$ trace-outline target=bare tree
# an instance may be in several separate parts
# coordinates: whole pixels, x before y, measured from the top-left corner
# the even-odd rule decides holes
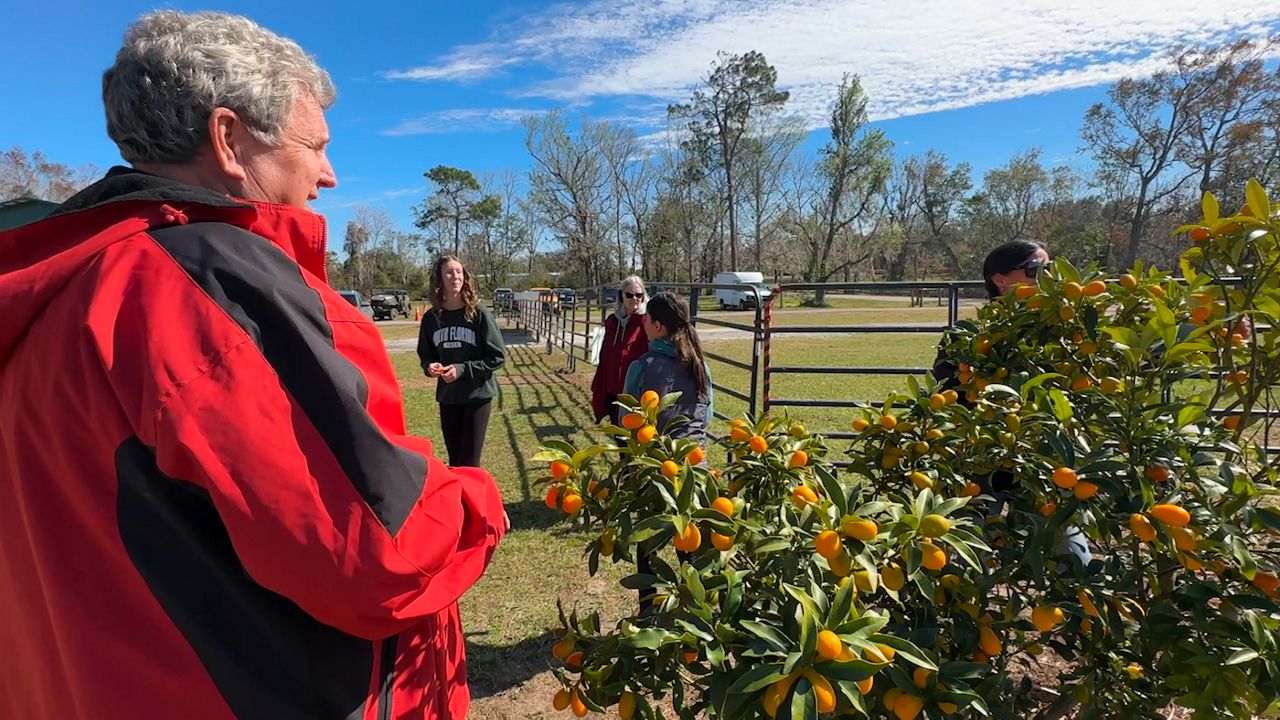
[[[604,124],[582,118],[574,135],[559,110],[542,116],[525,118],[526,145],[534,162],[530,174],[530,201],[544,224],[562,242],[570,257],[578,264],[576,279],[592,286],[603,282],[607,269],[605,261],[609,254],[604,233],[611,179],[603,154],[609,133]]]
[[[739,183],[751,228],[754,268],[764,270],[765,250],[770,233],[776,228],[779,217],[784,209],[783,183],[787,166],[806,134],[800,118],[770,114],[758,119],[742,145]]]
[[[54,202],[64,201],[91,183],[100,173],[91,163],[74,168],[64,164],[51,161],[38,149],[29,155],[19,147],[15,146],[0,154],[0,200],[28,196]]]
[[[1032,223],[1035,212],[1048,200],[1051,189],[1050,176],[1039,161],[1041,149],[1034,148],[1015,156],[1005,165],[984,173],[982,189],[969,203],[972,220],[982,240],[980,245],[993,247],[1004,242],[1024,237]],[[990,247],[984,247],[979,252],[984,253]]]
[[[738,238],[735,209],[738,200],[734,186],[735,163],[739,149],[753,119],[759,115],[779,109],[789,98],[789,92],[776,90],[777,73],[760,52],[750,51],[740,56],[719,52],[710,74],[702,81],[705,87],[696,89],[689,104],[672,104],[668,109],[669,117],[687,120],[691,135],[690,143],[706,161],[715,161],[724,178],[725,188],[731,270],[737,270]]]
[[[867,246],[867,255],[851,257],[833,266],[832,251],[839,238],[857,229],[857,224],[867,218],[884,190],[892,170],[891,144],[879,130],[868,130],[867,101],[857,76],[846,75],[838,89],[836,101],[830,115],[830,141],[820,151],[818,171],[825,182],[822,195],[814,208],[816,217],[815,232],[808,237],[809,256],[805,276],[810,282],[823,282],[852,264],[864,261],[871,251]]]
[[[1229,168],[1249,164],[1241,157],[1255,150],[1257,140],[1264,130],[1269,100],[1275,99],[1280,72],[1268,74],[1262,59],[1275,51],[1277,40],[1258,41],[1244,40],[1205,51],[1185,50],[1178,53],[1174,61],[1179,82],[1188,89],[1195,101],[1189,105],[1186,132],[1177,137],[1177,158],[1196,172],[1200,194],[1210,190],[1243,193],[1245,178],[1235,178],[1239,187],[1223,187],[1223,180],[1230,180]]]
[[[958,275],[963,268],[955,244],[958,239],[954,224],[957,215],[956,211],[971,187],[971,169],[969,163],[960,163],[949,169],[945,155],[930,149],[923,159],[913,157],[906,165],[907,173],[915,175],[914,183],[919,187],[919,193],[916,199],[920,218],[928,232],[928,242],[931,248],[943,254],[951,273]]]
[[[1098,185],[1131,188],[1132,213],[1128,220],[1127,242],[1121,262],[1122,267],[1130,267],[1137,258],[1144,234],[1155,210],[1169,197],[1176,195],[1195,171],[1178,162],[1175,151],[1195,120],[1195,110],[1210,90],[1204,82],[1188,82],[1198,75],[1192,68],[1197,60],[1184,51],[1174,55],[1174,71],[1164,70],[1144,79],[1124,78],[1108,90],[1108,102],[1095,104],[1087,111],[1081,135],[1097,165]]]

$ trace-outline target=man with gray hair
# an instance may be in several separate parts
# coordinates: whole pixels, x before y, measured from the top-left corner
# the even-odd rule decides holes
[[[469,703],[457,598],[480,577],[508,526],[493,478],[480,470],[445,467],[426,440],[407,435],[401,395],[379,332],[327,285],[325,221],[306,207],[321,189],[336,186],[324,110],[336,99],[332,79],[298,45],[240,16],[163,11],[132,24],[102,86],[109,134],[133,168],[116,168],[41,221],[0,235],[0,530],[0,635],[11,661],[0,679],[0,718],[292,718],[357,720],[464,717]]]

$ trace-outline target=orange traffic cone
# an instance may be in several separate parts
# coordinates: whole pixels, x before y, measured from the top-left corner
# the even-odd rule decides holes
[[[414,318],[415,322],[420,321],[421,319],[421,314],[420,309],[416,308],[415,309],[415,316]]]

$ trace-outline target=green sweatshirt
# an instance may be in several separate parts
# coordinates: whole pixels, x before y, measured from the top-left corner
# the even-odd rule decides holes
[[[433,309],[428,311],[421,322],[417,351],[424,373],[432,362],[458,366],[458,379],[450,384],[437,377],[437,401],[442,404],[463,404],[488,400],[497,395],[498,389],[495,373],[505,362],[506,350],[499,327],[491,313],[483,308],[477,308],[477,315],[473,321],[466,320],[464,309],[437,311]]]

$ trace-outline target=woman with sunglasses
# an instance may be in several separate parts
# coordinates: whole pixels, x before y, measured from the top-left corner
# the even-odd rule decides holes
[[[1014,240],[1003,244],[992,250],[986,257],[983,264],[983,279],[988,299],[995,299],[1004,295],[1020,284],[1036,284],[1039,271],[1049,262],[1048,252],[1038,243],[1027,240]],[[934,363],[933,374],[935,379],[942,382],[944,390],[958,387],[958,365],[945,353],[945,338]]]
[[[631,363],[649,351],[649,345],[644,326],[645,302],[646,294],[644,282],[638,276],[630,276],[620,283],[615,310],[605,321],[600,356],[592,384],[592,406],[597,423],[607,417],[616,425],[620,421],[616,398],[623,391],[626,372]]]
[[[983,277],[987,297],[992,300],[1006,295],[1019,285],[1036,283],[1039,272],[1049,261],[1048,253],[1041,244],[1026,240],[1016,240],[1000,245],[989,253],[983,262]],[[994,497],[995,501],[985,509],[988,516],[999,516],[1015,490],[1016,480],[1008,470],[998,470],[988,477],[976,479],[984,493]],[[1085,568],[1092,560],[1087,539],[1079,529],[1072,525],[1065,525],[1056,552],[1073,555]],[[933,375],[947,389],[959,386],[958,365],[947,356],[945,348],[948,343],[944,342],[934,363]]]

